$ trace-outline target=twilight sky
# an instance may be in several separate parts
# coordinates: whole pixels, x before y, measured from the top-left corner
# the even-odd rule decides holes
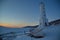
[[[9,27],[7,26],[12,27],[20,27],[32,25],[36,25],[39,24],[40,14],[40,4],[41,0],[0,0],[0,25],[5,26]],[[60,19],[60,0],[43,0],[43,1],[45,4],[45,9],[48,20],[51,21],[58,19]]]

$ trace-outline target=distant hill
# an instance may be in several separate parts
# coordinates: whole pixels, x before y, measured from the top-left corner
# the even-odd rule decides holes
[[[22,29],[20,28],[9,28],[2,26],[0,26],[0,33],[4,33],[11,32],[15,32],[16,30],[16,32]]]
[[[57,20],[56,20],[49,22],[49,25],[55,25],[60,24],[60,19],[59,19]]]
[[[28,26],[21,28],[11,28],[3,26],[0,26],[0,34],[4,33],[15,32],[21,32],[21,33],[25,31],[29,31],[30,29],[38,27],[39,26]]]

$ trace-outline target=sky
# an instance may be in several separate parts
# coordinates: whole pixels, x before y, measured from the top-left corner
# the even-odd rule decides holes
[[[60,0],[4,0],[0,0],[0,25],[8,27],[20,27],[29,26],[38,25],[39,24],[40,14],[40,2],[43,1],[45,4],[45,9],[48,20],[51,21],[55,20],[60,19]]]

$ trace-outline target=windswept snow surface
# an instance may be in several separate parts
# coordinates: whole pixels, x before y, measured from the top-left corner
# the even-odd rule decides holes
[[[44,30],[41,31],[44,33],[44,38],[34,38],[26,35],[18,36],[13,40],[60,40],[60,24],[58,25],[54,25],[46,27]],[[38,35],[40,33],[39,31]]]

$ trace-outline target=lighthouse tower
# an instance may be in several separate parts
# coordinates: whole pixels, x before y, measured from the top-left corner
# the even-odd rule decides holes
[[[48,24],[48,19],[46,17],[45,6],[45,5],[42,1],[40,4],[40,17],[38,29],[39,27],[41,29],[47,26]]]
[[[45,33],[41,32],[43,28],[44,30],[45,26],[46,28],[48,24],[48,21],[46,17],[45,9],[45,5],[42,1],[40,4],[40,15],[39,26],[33,30],[32,29],[31,34],[35,36],[40,36],[38,37],[43,36],[45,36],[43,34]],[[40,33],[39,34],[39,32],[40,32]]]

